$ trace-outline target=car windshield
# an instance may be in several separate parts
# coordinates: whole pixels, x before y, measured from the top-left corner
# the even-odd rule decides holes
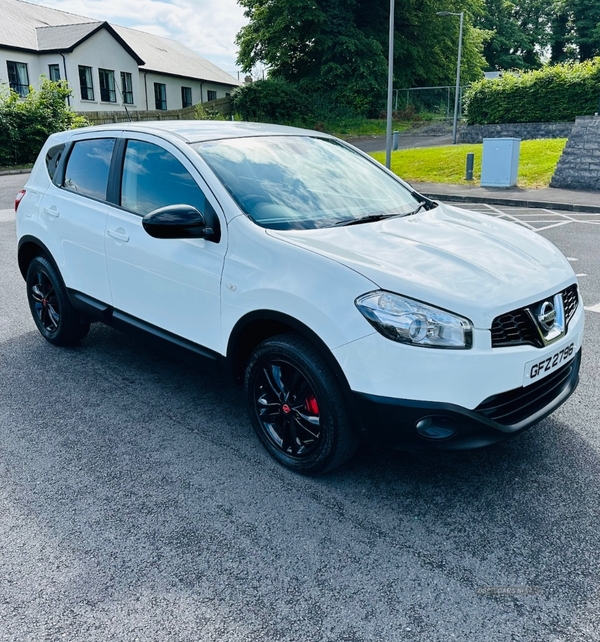
[[[411,214],[420,204],[409,190],[379,167],[344,145],[330,139],[305,136],[266,136],[208,141],[192,145],[193,149],[204,159],[245,213],[261,227],[280,230],[324,228],[342,224],[351,224],[359,220],[377,220],[385,217]]]

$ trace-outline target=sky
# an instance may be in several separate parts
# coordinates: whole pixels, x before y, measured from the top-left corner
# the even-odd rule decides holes
[[[176,40],[187,46],[237,78],[239,68],[236,64],[237,48],[234,41],[238,30],[248,21],[244,18],[242,9],[235,0],[27,0],[33,3],[120,25],[137,29]]]

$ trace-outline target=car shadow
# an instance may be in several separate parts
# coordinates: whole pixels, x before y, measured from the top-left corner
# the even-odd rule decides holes
[[[96,325],[77,348],[56,349],[32,331],[1,343],[0,473],[5,511],[4,565],[13,579],[5,594],[28,617],[39,617],[41,593],[70,629],[92,618],[101,628],[124,612],[126,623],[142,612],[155,623],[184,620],[211,639],[226,639],[240,622],[269,639],[290,639],[303,620],[291,603],[314,614],[305,639],[341,639],[361,629],[371,592],[379,639],[390,639],[395,622],[400,620],[425,639],[437,639],[440,629],[430,613],[442,599],[468,618],[485,617],[504,634],[526,631],[572,630],[582,617],[580,605],[592,599],[599,586],[598,532],[600,462],[596,450],[565,421],[567,409],[501,445],[474,452],[417,454],[365,448],[344,468],[321,478],[303,478],[282,468],[269,458],[252,433],[241,390],[221,379],[104,326]],[[531,622],[523,603],[541,610],[538,620]],[[347,611],[343,623],[333,615],[343,604]],[[206,627],[216,618],[221,624],[221,634]],[[330,633],[317,637],[325,622]]]

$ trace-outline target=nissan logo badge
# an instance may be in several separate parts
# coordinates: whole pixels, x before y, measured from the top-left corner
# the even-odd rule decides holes
[[[553,303],[549,301],[545,301],[541,306],[537,319],[542,329],[548,332],[553,328],[556,318],[557,314]]]

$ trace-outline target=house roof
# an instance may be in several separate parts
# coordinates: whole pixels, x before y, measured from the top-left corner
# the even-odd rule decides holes
[[[215,82],[232,85],[240,85],[238,81],[217,66],[178,42],[174,40],[113,24],[115,30],[145,62],[140,68],[145,70]]]
[[[36,28],[38,51],[48,52],[53,51],[71,52],[80,44],[101,29],[106,29],[137,62],[139,65],[143,65],[144,61],[116,31],[108,22],[103,22],[95,21],[93,22],[43,27]]]
[[[137,60],[140,69],[236,86],[240,83],[226,72],[183,45],[173,40],[77,15],[21,0],[0,0],[0,47],[38,52],[63,51],[72,51],[75,47],[104,27]]]
[[[0,46],[37,51],[38,47],[36,29],[42,27],[61,25],[73,25],[79,23],[88,23],[93,22],[91,19],[31,3],[14,0],[0,0],[0,14],[2,18],[0,22]]]
[[[102,23],[98,22],[91,22],[87,23],[83,23],[67,25],[36,27],[37,45],[38,51],[57,50],[64,50],[72,48],[96,31]]]

